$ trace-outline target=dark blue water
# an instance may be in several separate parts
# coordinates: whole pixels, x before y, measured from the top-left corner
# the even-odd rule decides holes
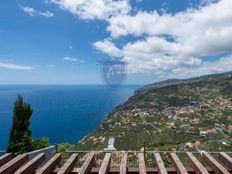
[[[31,128],[34,138],[44,137],[48,137],[50,144],[65,142],[75,143],[98,126],[104,119],[107,114],[116,106],[120,103],[128,99],[139,86],[126,86],[116,89],[111,89],[104,86],[0,86],[0,149],[6,149],[9,132],[12,122],[12,108],[18,94],[22,95],[25,102],[30,103],[33,109],[33,114],[31,120]]]

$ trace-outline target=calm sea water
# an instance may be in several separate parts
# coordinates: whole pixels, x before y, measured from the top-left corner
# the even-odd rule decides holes
[[[12,108],[18,94],[23,96],[25,102],[30,103],[33,109],[33,114],[31,120],[31,125],[30,127],[35,138],[44,137],[48,137],[50,144],[65,142],[75,143],[98,126],[103,121],[105,117],[114,107],[128,99],[139,86],[126,86],[116,89],[111,89],[104,86],[27,86],[0,86],[0,149],[6,149],[9,132],[12,122]]]

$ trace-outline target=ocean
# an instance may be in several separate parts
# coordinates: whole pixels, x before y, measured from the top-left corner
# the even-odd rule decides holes
[[[30,127],[34,138],[47,137],[50,144],[55,144],[64,142],[75,143],[100,125],[106,116],[114,107],[123,102],[133,95],[134,91],[141,86],[122,86],[121,88],[113,89],[105,86],[89,85],[62,85],[47,86],[45,85],[1,85],[0,88],[0,150],[6,149],[8,141],[9,132],[12,122],[12,110],[14,102],[17,98],[18,94],[22,95],[25,102],[31,104],[33,111]]]

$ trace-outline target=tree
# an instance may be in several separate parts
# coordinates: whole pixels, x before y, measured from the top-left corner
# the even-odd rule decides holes
[[[30,105],[23,102],[23,100],[22,96],[18,95],[18,98],[14,104],[13,115],[13,120],[12,118],[13,123],[11,128],[10,131],[9,142],[8,146],[7,151],[12,153],[16,155],[22,153],[27,152],[33,150],[33,145],[32,134],[29,128],[30,124],[30,119],[33,111],[32,110]]]

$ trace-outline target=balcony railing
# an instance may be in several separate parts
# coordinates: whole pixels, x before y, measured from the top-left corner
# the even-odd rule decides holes
[[[10,174],[8,173],[25,174],[33,173],[40,174],[47,174],[51,173],[64,174],[74,173],[83,174],[97,174],[95,173],[104,174],[108,173],[111,174],[117,174],[115,173],[124,174],[154,174],[158,173],[162,174],[173,173],[183,174],[194,173],[205,174],[209,173],[224,174],[228,174],[232,173],[232,152],[204,152],[206,151],[198,152],[163,152],[149,151],[145,152],[137,151],[115,151],[111,152],[99,151],[71,151],[63,153],[55,153],[51,159],[44,163],[45,159],[45,153],[40,153],[30,160],[28,154],[24,154],[13,157],[12,154],[7,153],[0,157],[0,174]]]

